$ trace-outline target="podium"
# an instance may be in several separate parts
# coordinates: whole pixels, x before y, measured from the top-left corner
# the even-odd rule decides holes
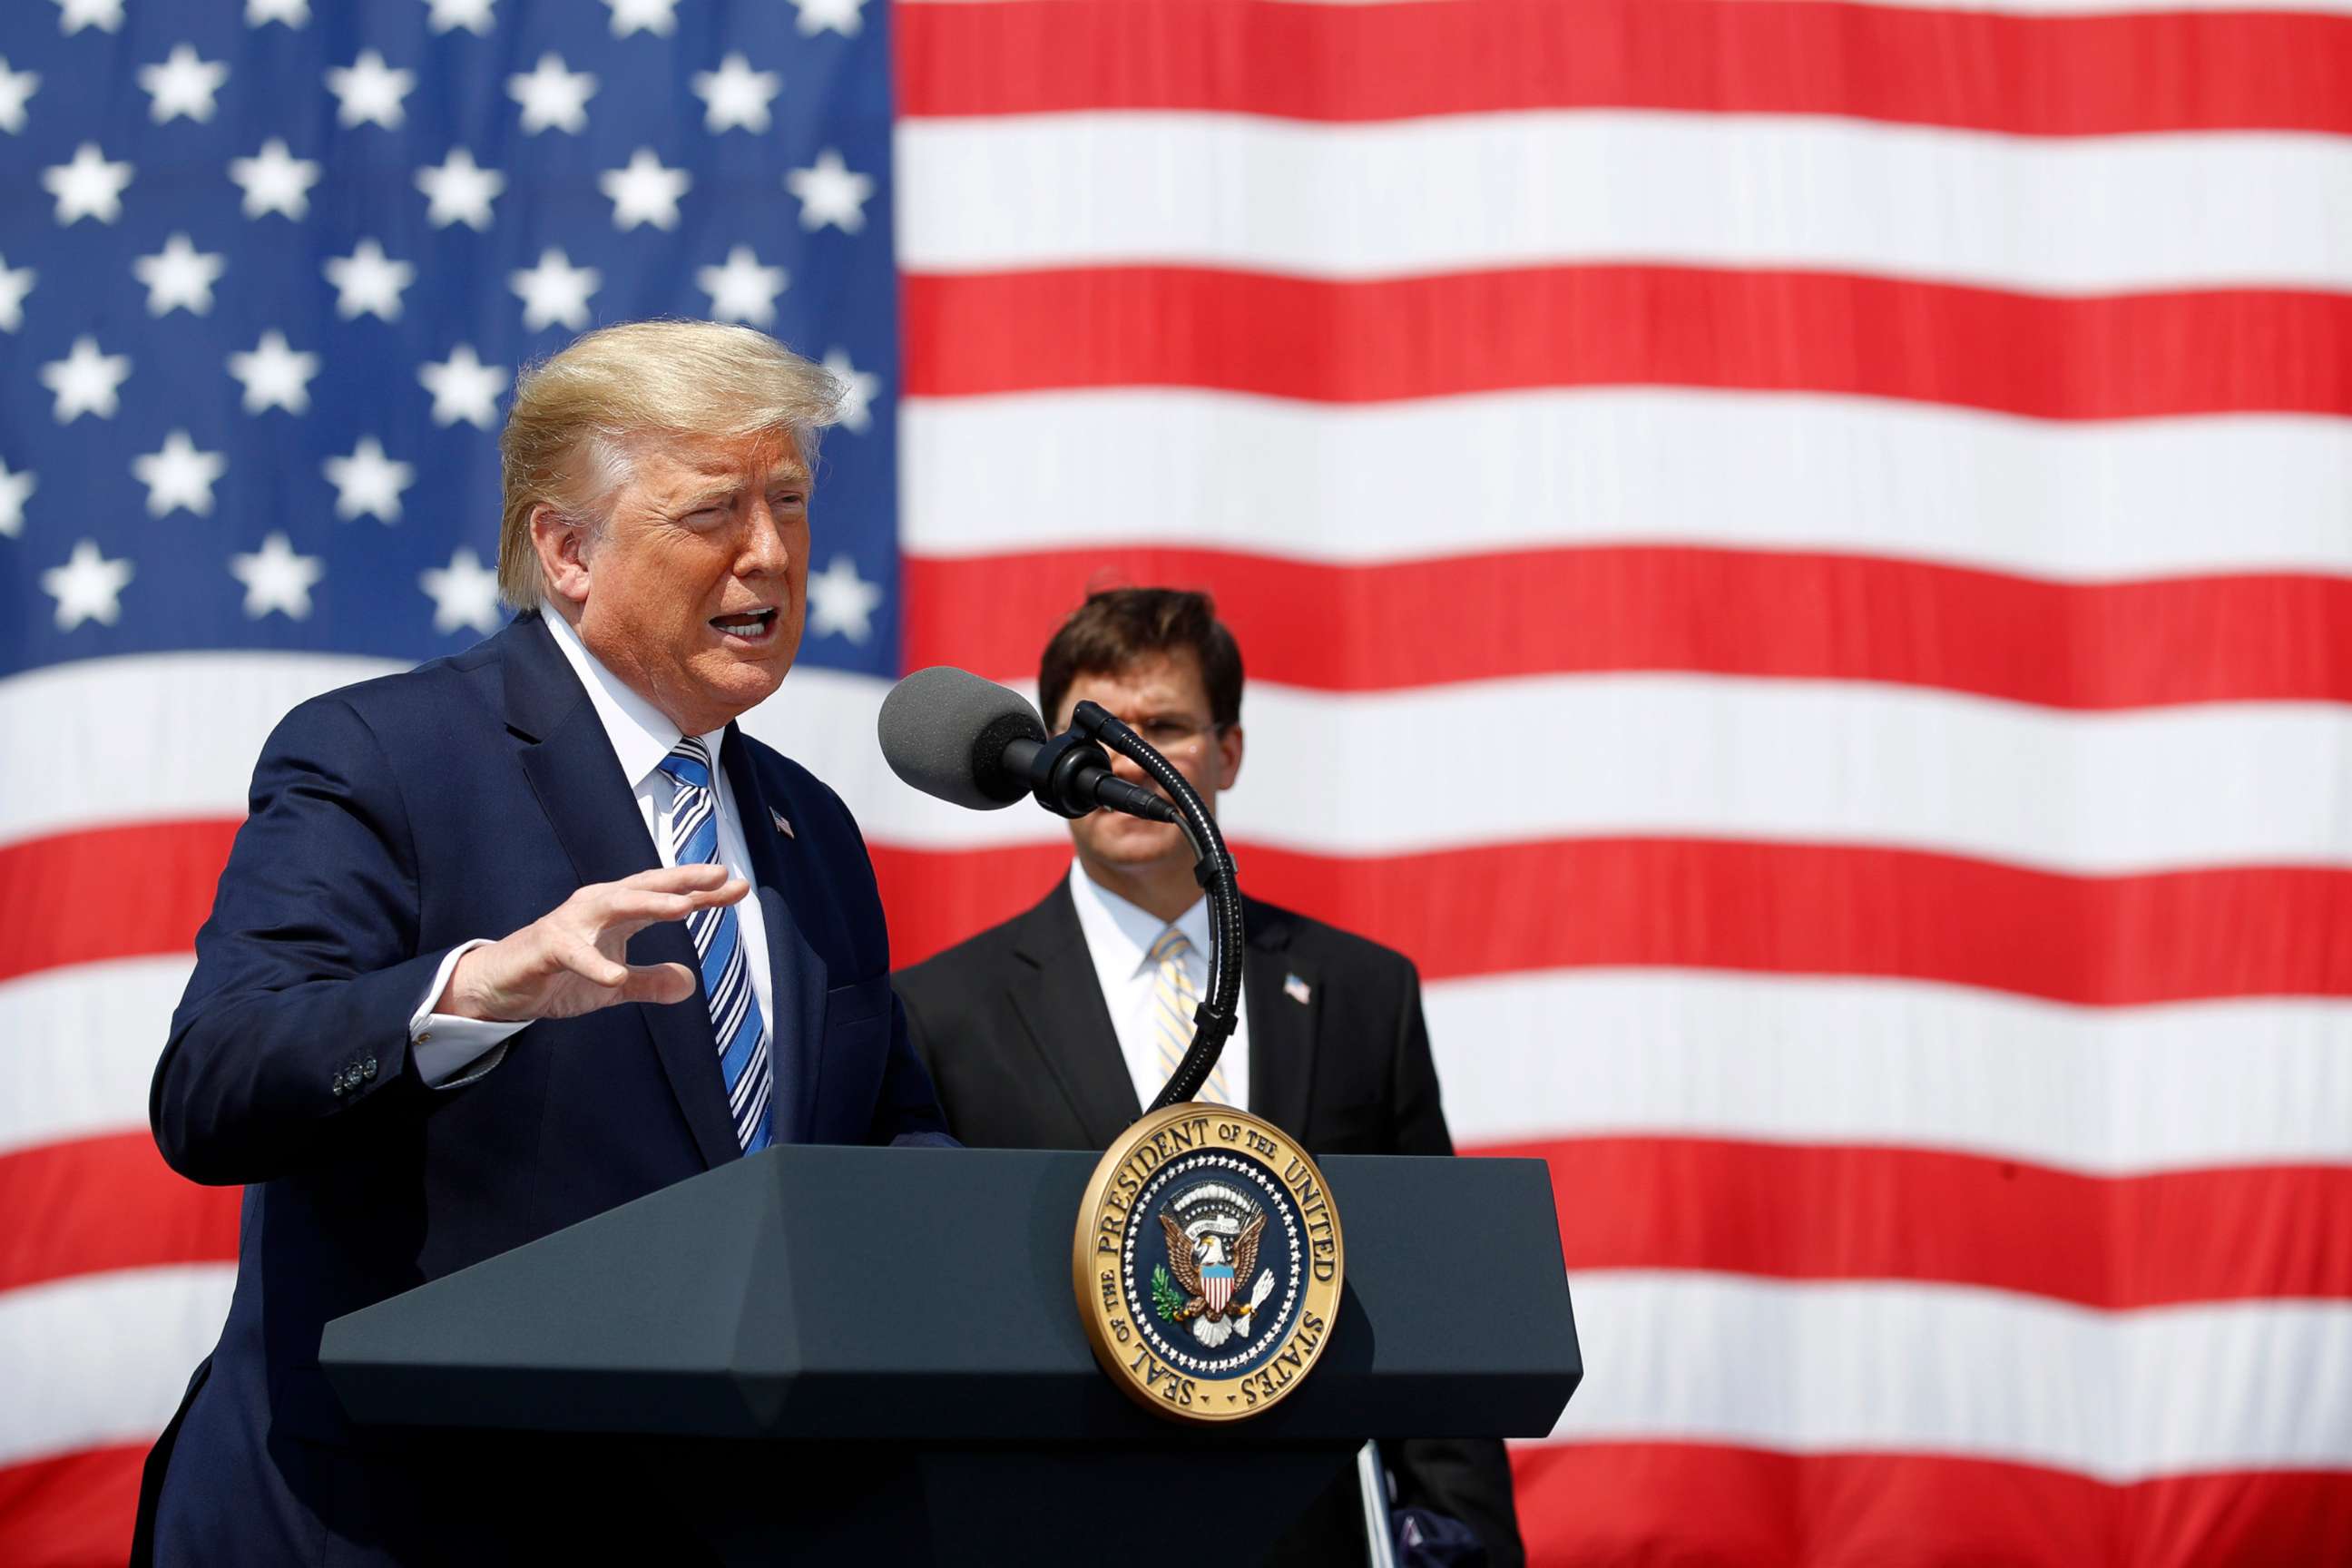
[[[1244,1563],[1347,1467],[1366,1437],[1545,1436],[1581,1374],[1549,1173],[1536,1161],[1333,1156],[1319,1162],[1346,1226],[1345,1289],[1328,1346],[1307,1384],[1260,1417],[1212,1430],[1180,1426],[1133,1405],[1093,1362],[1072,1298],[1071,1242],[1092,1153],[822,1147],[772,1147],[329,1323],[320,1364],[348,1415],[363,1426],[530,1434],[551,1443],[625,1443],[698,1474],[693,1527],[726,1562],[988,1562],[984,1521],[1019,1521],[1002,1560],[1105,1563],[1199,1549],[1171,1534],[1172,1513],[1213,1499],[1223,1556]]]

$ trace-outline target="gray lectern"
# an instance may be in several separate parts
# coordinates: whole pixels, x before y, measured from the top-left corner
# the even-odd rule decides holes
[[[349,1415],[365,1426],[507,1431],[521,1441],[631,1443],[699,1477],[689,1529],[725,1562],[1144,1562],[1202,1547],[1171,1521],[1213,1499],[1221,1560],[1246,1563],[1342,1469],[1366,1437],[1547,1436],[1581,1376],[1550,1185],[1540,1162],[1333,1156],[1320,1163],[1346,1226],[1345,1291],[1328,1347],[1305,1386],[1261,1418],[1213,1430],[1181,1427],[1131,1405],[1093,1362],[1072,1299],[1070,1250],[1092,1154],[781,1146],[692,1179],[329,1324],[320,1360]]]

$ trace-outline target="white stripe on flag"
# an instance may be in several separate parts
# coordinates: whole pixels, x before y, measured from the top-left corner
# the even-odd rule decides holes
[[[1583,110],[1459,115],[1339,125],[1223,114],[1124,111],[901,121],[895,137],[898,255],[907,272],[941,273],[1159,262],[1330,279],[1361,279],[1561,264],[1639,262],[1895,275],[2038,292],[2112,293],[2222,286],[2340,289],[2352,281],[2352,162],[2326,137],[2228,132],[2038,139],[1821,117]]]
[[[1615,674],[1529,678],[1371,694],[1337,694],[1254,683],[1247,700],[1251,763],[1220,809],[1234,837],[1340,855],[1367,856],[1569,837],[1674,836],[1866,844],[1979,857],[2085,875],[2252,862],[2343,864],[2342,771],[2352,752],[2352,710],[2328,704],[2213,704],[2092,713],[2050,710],[1914,687],[1679,675]],[[52,790],[0,800],[0,843],[67,826],[66,806],[98,822],[133,816],[154,772],[170,769],[168,814],[239,817],[252,759],[277,715],[266,703],[346,668],[294,655],[255,691],[237,688],[245,656],[224,679],[220,658],[175,658],[87,661],[0,692],[0,731],[16,732],[27,710],[66,700],[125,718],[104,745],[64,746],[50,760]],[[975,815],[919,795],[890,776],[872,736],[885,681],[812,668],[798,671],[744,725],[841,791],[873,842],[947,848],[1060,841],[1058,822],[1034,809]],[[1390,768],[1402,737],[1509,733],[1513,769],[1542,788],[1484,788],[1484,753],[1441,749],[1414,769]],[[210,677],[215,722],[197,733],[143,737],[135,720]],[[1376,778],[1380,785],[1334,793],[1331,780]]]
[[[247,786],[263,740],[291,707],[320,692],[406,668],[394,661],[330,655],[191,652],[76,660],[0,680],[0,735],[44,737],[44,768],[38,775],[22,768],[0,771],[0,844],[50,834],[131,822],[244,816]]]
[[[216,1342],[234,1286],[234,1266],[207,1263],[86,1275],[0,1293],[0,1466],[88,1447],[152,1440],[169,1420],[194,1368]]]
[[[173,954],[41,972],[0,983],[0,1155],[37,1144],[146,1129],[148,1087],[166,1037],[169,1021],[194,965],[193,955]]]
[[[1904,846],[2090,874],[2240,862],[2344,860],[2343,763],[2352,753],[2352,712],[2325,705],[2216,705],[2112,713],[2066,713],[1914,688],[1669,675],[1533,678],[1371,695],[1314,694],[1268,686],[1252,694],[1250,715],[1262,770],[1221,799],[1221,823],[1233,837],[1354,855],[1415,852],[1453,845],[1591,836],[1683,836]],[[1480,748],[1436,746],[1413,768],[1389,767],[1402,741],[1508,735],[1507,772],[1536,788],[1484,786],[1495,759]],[[1378,781],[1378,787],[1334,789],[1339,780]]]
[[[2276,998],[2094,1009],[1924,983],[1665,970],[1591,970],[1504,975],[1431,984],[1423,998],[1449,1124],[1457,1147],[1624,1134],[1952,1150],[2108,1176],[2233,1164],[2338,1163],[2352,1158],[2352,1003]]]
[[[2339,419],[2253,416],[2059,424],[1887,400],[1677,389],[1580,388],[1333,407],[1216,392],[1139,388],[905,401],[903,538],[910,555],[954,558],[1146,542],[1341,564],[1591,545],[1658,544],[1893,556],[2070,582],[2257,572],[2352,573],[2352,539],[2340,500],[2352,487],[2352,448]]]
[[[1423,995],[1451,1131],[1462,1147],[1613,1134],[1660,1134],[1771,1142],[1952,1149],[2107,1175],[2233,1164],[2340,1163],[2352,1156],[2352,1003],[2283,998],[2093,1009],[1924,983],[1665,970],[1591,971],[1512,974],[1431,984]],[[37,1144],[144,1129],[149,1078],[192,960],[175,955],[78,966],[0,984],[0,1154]]]
[[[1219,805],[1222,826],[1235,838],[1356,857],[1581,836],[1669,836],[1868,844],[1981,857],[2082,874],[2248,862],[2342,862],[2342,759],[2352,754],[2352,712],[2325,704],[2216,704],[2109,713],[2063,713],[1927,689],[1850,683],[1637,674],[1535,678],[1371,694],[1332,694],[1254,682],[1244,706],[1252,742],[1247,767]],[[848,687],[792,682],[746,722],[751,732],[788,747],[845,795],[874,841],[942,848],[1059,840],[1060,825],[1034,810],[976,815],[923,797],[891,778],[868,742],[873,727],[863,696]],[[1486,752],[1434,746],[1411,769],[1391,766],[1405,739],[1508,734],[1512,773],[1539,788],[1487,788]],[[1335,791],[1333,780],[1378,780],[1376,784]]]
[[[2119,1482],[2199,1470],[2352,1467],[2352,1304],[2263,1300],[2103,1312],[1980,1289],[1890,1282],[1790,1283],[1694,1271],[1576,1274],[1570,1281],[1587,1375],[1553,1435],[1559,1439],[1719,1442],[1794,1452],[1932,1452],[2046,1466]]]

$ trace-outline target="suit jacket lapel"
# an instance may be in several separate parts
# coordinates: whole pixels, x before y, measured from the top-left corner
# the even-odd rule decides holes
[[[1251,1110],[1297,1137],[1305,1137],[1322,1000],[1318,977],[1300,969],[1297,955],[1291,950],[1292,925],[1280,912],[1246,898],[1244,902],[1247,936],[1244,960],[1244,981],[1250,1052],[1248,1096]],[[1286,990],[1293,975],[1307,983],[1309,998],[1304,1005]]]
[[[803,935],[809,921],[838,921],[838,912],[807,906],[830,898],[805,871],[794,875],[798,844],[775,825],[778,813],[792,822],[796,804],[766,791],[740,728],[730,723],[721,757],[751,863],[753,891],[761,909],[768,952],[773,1015],[769,1020],[777,1142],[803,1142],[811,1139],[824,1068],[824,1016],[829,983],[829,967]]]
[[[505,633],[505,689],[509,728],[522,739],[520,762],[582,886],[614,881],[660,864],[610,742],[577,678],[537,616],[523,616]],[[706,1164],[715,1165],[740,1153],[727,1112],[723,1082],[705,1008],[689,1002],[669,1006],[629,1005],[644,1023]],[[698,963],[682,921],[652,925],[631,941],[627,956],[633,963],[680,963],[694,973]]]
[[[1023,918],[1014,950],[1024,964],[1009,979],[1012,1002],[1048,1076],[1067,1100],[1092,1146],[1104,1148],[1142,1111],[1092,961],[1066,879]]]

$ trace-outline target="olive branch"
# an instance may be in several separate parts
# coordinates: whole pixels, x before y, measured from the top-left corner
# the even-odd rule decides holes
[[[1156,1315],[1164,1322],[1175,1322],[1179,1311],[1185,1305],[1187,1298],[1173,1283],[1165,1265],[1156,1265],[1153,1270],[1150,1284],[1153,1307]]]

